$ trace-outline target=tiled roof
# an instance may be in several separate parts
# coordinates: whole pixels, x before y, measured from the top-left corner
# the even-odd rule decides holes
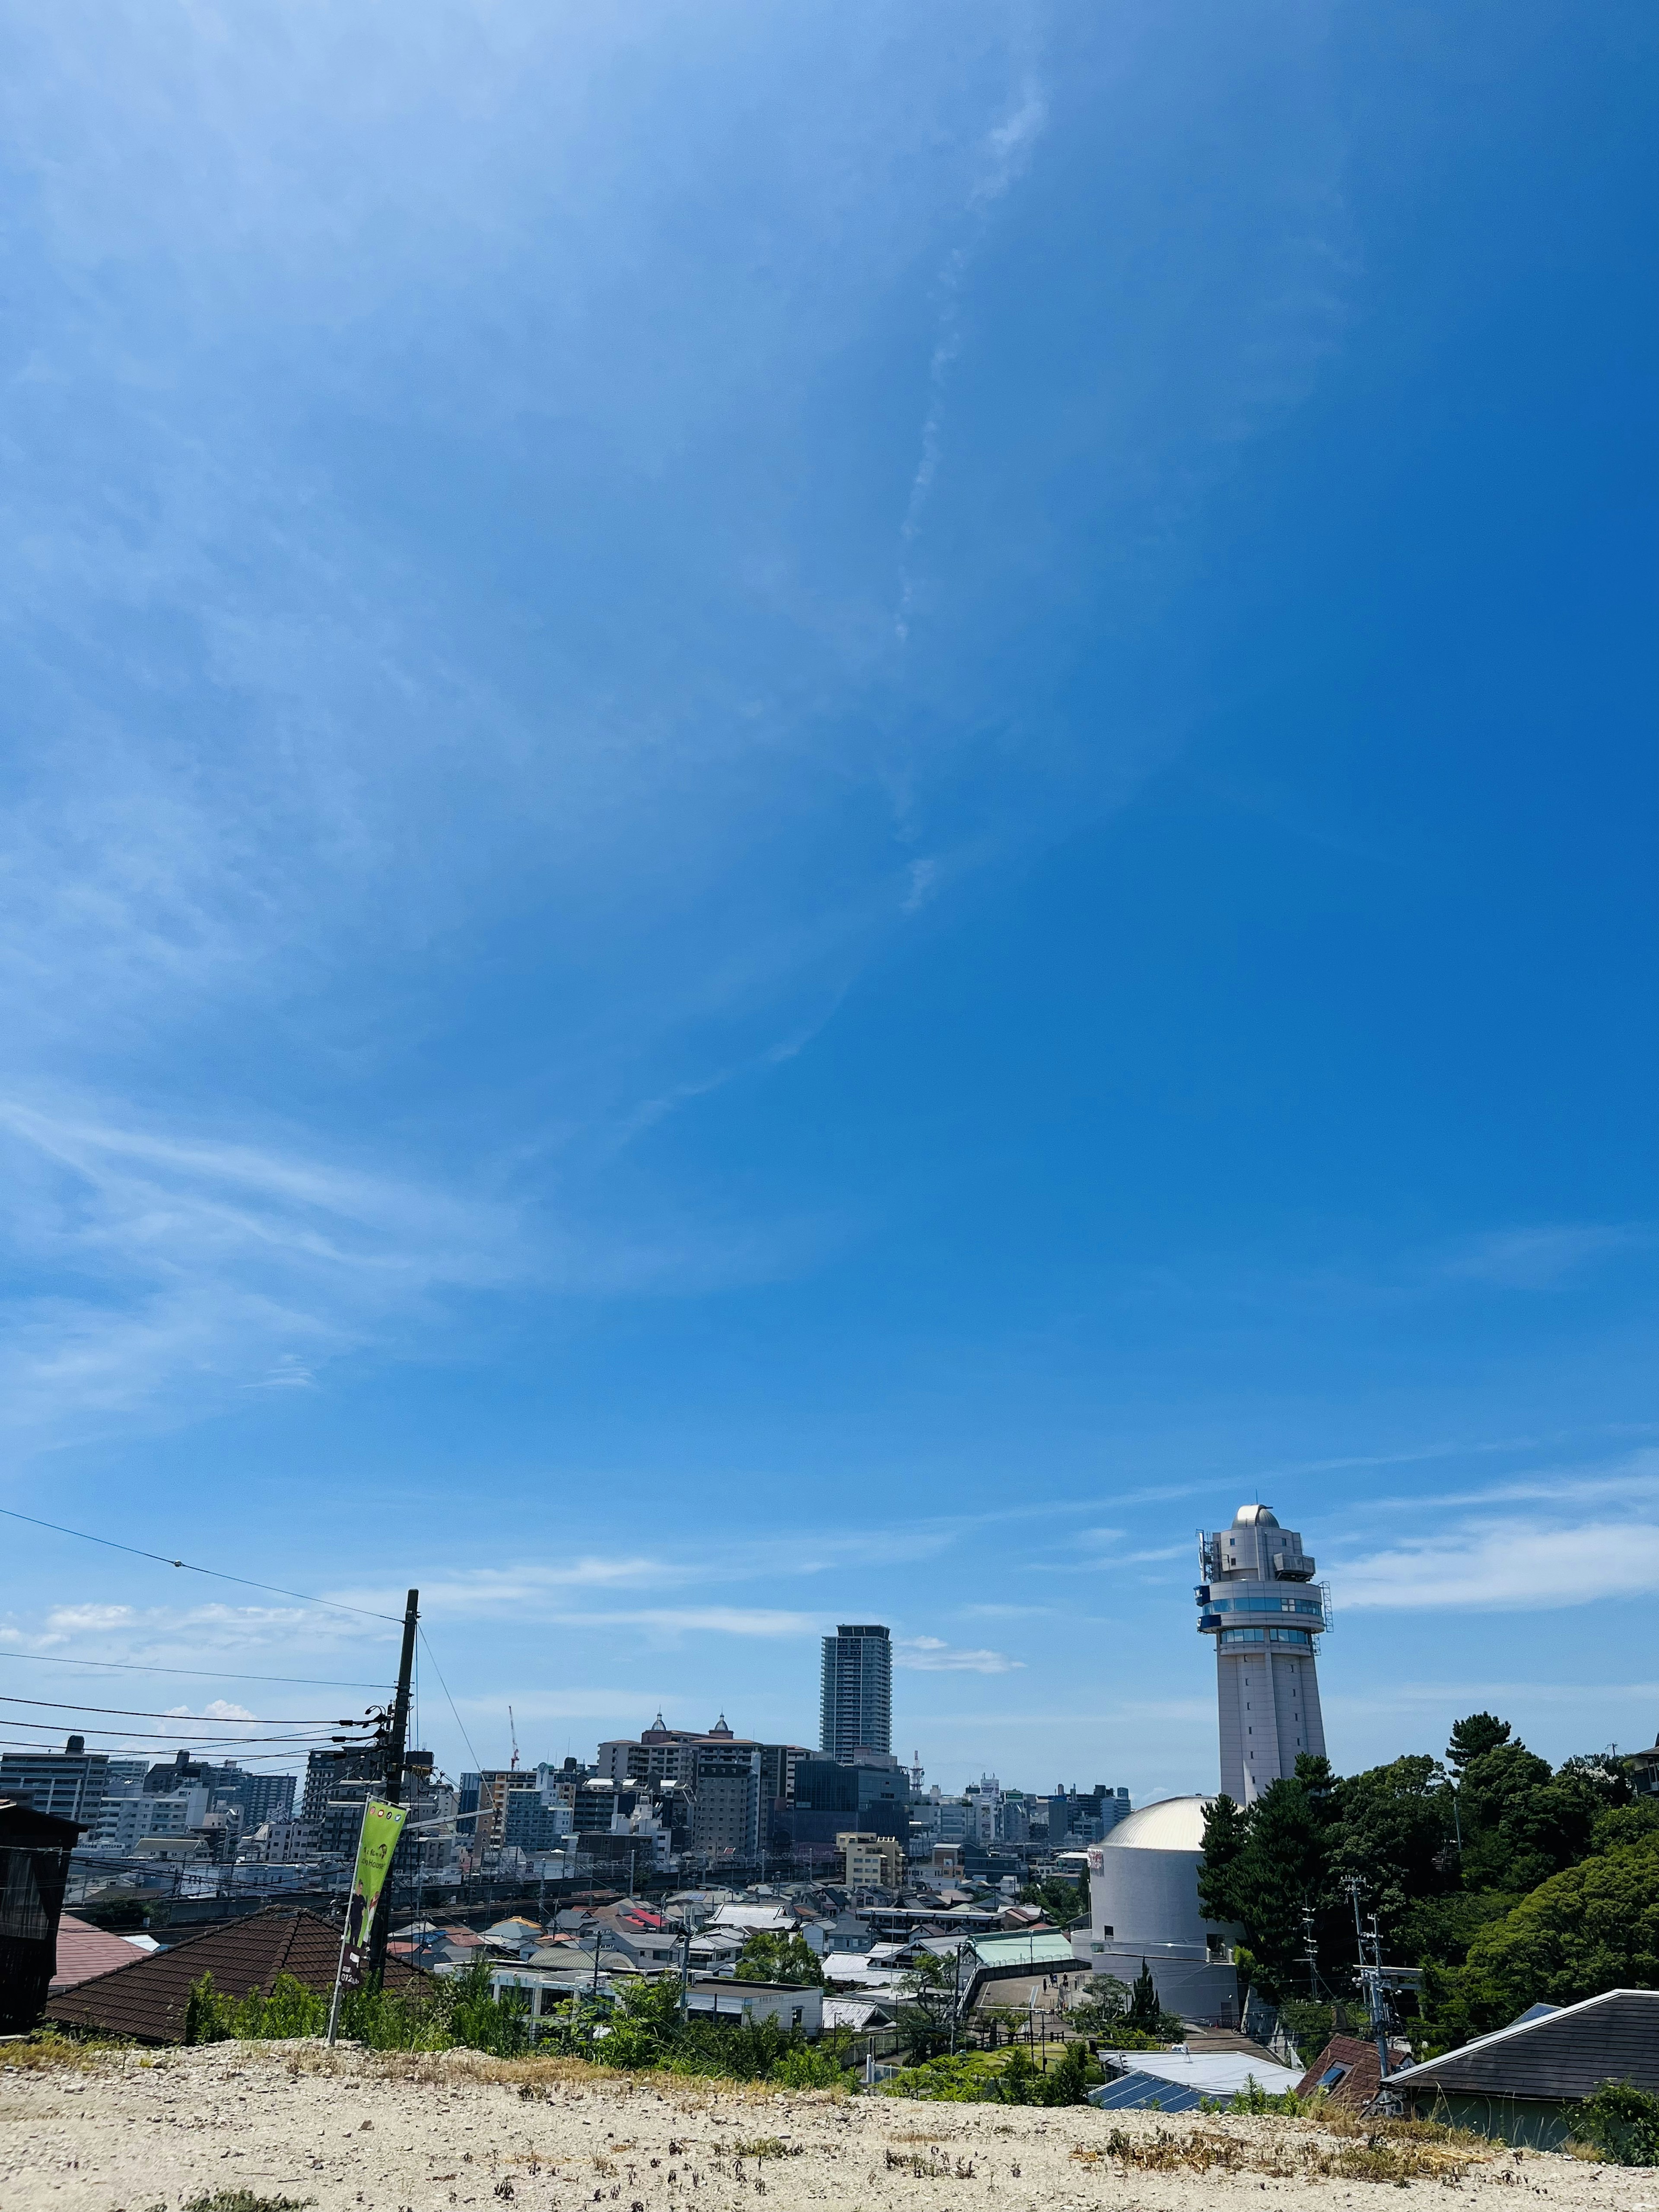
[[[332,1989],[339,1949],[339,1930],[314,1913],[271,1907],[241,1920],[206,1931],[166,1950],[142,1956],[52,1997],[44,2016],[49,2021],[158,2044],[180,2041],[191,1986],[210,1971],[216,1990],[240,1998],[257,1986],[268,1993],[278,1974],[286,1972],[308,1988],[324,1992]],[[384,1980],[388,1990],[428,1984],[426,1975],[389,1958]]]
[[[55,1968],[50,1990],[53,1994],[134,1962],[142,1954],[139,1947],[66,1912],[60,1917],[57,1942]]]
[[[1402,2069],[1391,2080],[1418,2098],[1442,2092],[1554,2100],[1583,2099],[1607,2080],[1624,2081],[1650,2092],[1659,2090],[1659,1990],[1617,1990],[1515,2023],[1437,2058]]]
[[[1345,2069],[1327,2092],[1330,2102],[1341,2108],[1359,2112],[1376,2095],[1380,2086],[1380,2070],[1376,2045],[1354,2036],[1334,2035],[1310,2067],[1298,2085],[1298,2094],[1308,2095],[1316,2089],[1327,2074],[1339,2068]]]

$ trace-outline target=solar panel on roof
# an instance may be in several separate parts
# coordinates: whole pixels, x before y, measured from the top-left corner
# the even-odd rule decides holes
[[[1173,2114],[1197,2110],[1206,2093],[1195,2087],[1176,2084],[1156,2076],[1136,2071],[1115,2079],[1089,2093],[1089,2101],[1099,2109],[1117,2111],[1157,2109]]]

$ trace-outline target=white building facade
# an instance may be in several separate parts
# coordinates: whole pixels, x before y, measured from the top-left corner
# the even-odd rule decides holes
[[[1199,1901],[1199,1878],[1207,1799],[1194,1796],[1161,1801],[1132,1812],[1089,1849],[1091,1927],[1073,1930],[1073,1951],[1093,1972],[1133,1984],[1143,1964],[1150,1970],[1164,2008],[1184,2016],[1228,2026],[1237,2024],[1237,1986],[1230,1949],[1237,1930],[1206,1918]]]
[[[1327,1593],[1313,1581],[1316,1562],[1305,1553],[1300,1534],[1283,1528],[1269,1507],[1252,1504],[1241,1508],[1229,1528],[1200,1536],[1200,1631],[1216,1638],[1221,1790],[1241,1804],[1252,1803],[1274,1780],[1291,1776],[1302,1753],[1324,1755],[1325,1743],[1316,1670],[1317,1638],[1330,1626]]]

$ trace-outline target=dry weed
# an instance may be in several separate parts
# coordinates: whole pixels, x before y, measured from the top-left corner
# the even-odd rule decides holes
[[[1133,2136],[1115,2125],[1101,2148],[1078,2147],[1071,2155],[1091,2165],[1108,2157],[1140,2172],[1251,2172],[1288,2179],[1335,2179],[1405,2185],[1416,2179],[1434,2179],[1455,2187],[1473,2164],[1492,2156],[1492,2146],[1485,2139],[1438,2124],[1359,2121],[1338,2130],[1327,2124],[1316,2131],[1291,2127],[1246,2136],[1207,2128],[1181,2136],[1162,2127],[1151,2136]]]
[[[0,2047],[0,2063],[6,2069],[33,2073],[55,2071],[94,2072],[113,2056],[127,2056],[132,2046],[114,2040],[82,2039],[46,2033]]]

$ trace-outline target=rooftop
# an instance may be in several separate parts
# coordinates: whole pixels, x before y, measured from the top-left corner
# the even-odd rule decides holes
[[[157,2045],[182,2041],[185,2009],[191,1985],[210,1971],[217,1990],[240,1998],[257,1986],[268,1993],[277,1974],[286,1972],[312,1990],[332,1990],[339,1953],[340,1930],[312,1912],[272,1907],[149,1954],[136,1954],[132,1960],[51,1997],[44,2018],[59,2025],[91,2028]],[[385,1972],[387,1989],[430,1986],[423,1974],[389,1955]]]
[[[1406,2088],[1556,2100],[1582,2099],[1609,2079],[1624,2080],[1650,2092],[1659,2092],[1659,1990],[1615,1990],[1553,2011],[1534,2013],[1443,2056],[1401,2069],[1390,2081]]]
[[[1205,1814],[1212,1800],[1201,1796],[1186,1796],[1160,1801],[1135,1810],[1109,1830],[1103,1839],[1102,1850],[1142,1849],[1189,1851],[1202,1851]]]

